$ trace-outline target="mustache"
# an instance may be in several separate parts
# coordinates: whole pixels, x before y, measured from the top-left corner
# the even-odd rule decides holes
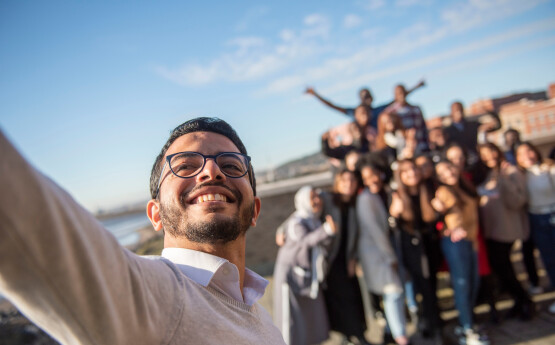
[[[202,183],[194,187],[194,188],[187,192],[182,193],[180,197],[180,201],[182,205],[185,205],[185,200],[187,200],[189,195],[195,193],[199,190],[205,187],[211,186],[215,186],[223,188],[230,192],[234,197],[238,204],[242,204],[243,197],[241,193],[237,190],[230,187],[222,182],[218,181],[207,181],[209,182]]]

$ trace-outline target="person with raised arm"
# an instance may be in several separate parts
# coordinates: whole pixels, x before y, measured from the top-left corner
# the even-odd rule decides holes
[[[384,112],[394,114],[400,117],[402,125],[405,130],[413,130],[416,141],[416,145],[414,153],[417,154],[428,150],[428,134],[425,120],[420,107],[408,103],[407,100],[408,92],[402,84],[397,84],[394,89],[394,102],[385,109]]]
[[[461,102],[455,100],[450,107],[450,112],[451,124],[443,129],[447,138],[447,143],[457,143],[466,150],[468,157],[468,162],[471,166],[478,161],[477,146],[478,143],[484,143],[486,140],[485,136],[487,133],[495,131],[501,128],[502,122],[497,112],[491,111],[487,113],[491,118],[487,121],[483,123],[478,120],[480,119],[469,119],[465,115],[463,106]]]
[[[62,344],[284,344],[283,338],[268,313],[257,303],[269,282],[245,267],[246,234],[251,225],[255,227],[262,205],[256,194],[256,182],[251,160],[241,140],[233,128],[223,120],[203,117],[190,120],[175,128],[154,162],[150,179],[151,200],[147,203],[147,214],[155,230],[164,232],[164,249],[161,256],[141,257],[123,248],[109,232],[65,191],[30,165],[0,132],[0,222],[0,292],[31,320]]]
[[[386,108],[394,102],[392,101],[380,105],[376,107],[372,107],[373,99],[371,92],[368,88],[363,88],[359,91],[360,103],[359,105],[367,106],[371,113],[369,125],[374,128],[377,129],[378,118],[385,108]],[[356,107],[351,107],[347,108],[339,106],[333,103],[319,94],[314,88],[309,86],[305,90],[305,94],[313,95],[321,102],[325,105],[350,117],[354,119],[355,117],[355,111]],[[425,81],[421,80],[412,88],[407,91],[407,95],[420,88],[425,86]]]

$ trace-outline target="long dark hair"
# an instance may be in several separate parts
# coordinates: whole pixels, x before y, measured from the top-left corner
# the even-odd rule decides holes
[[[478,145],[478,151],[479,153],[481,149],[486,148],[496,152],[498,156],[498,160],[496,168],[500,168],[502,162],[506,160],[504,154],[498,146],[490,142],[488,142]],[[488,167],[488,172],[491,168]]]
[[[334,177],[334,181],[332,189],[333,195],[333,201],[337,206],[345,204],[341,197],[341,194],[337,191],[337,186],[342,175],[346,173],[352,174],[357,184],[357,188],[353,194],[347,202],[350,205],[354,205],[357,197],[357,192],[360,186],[360,181],[357,177],[357,174],[353,171],[349,170],[345,167],[341,167],[336,173]]]
[[[528,147],[528,148],[534,152],[538,160],[539,165],[540,164],[545,163],[551,164],[553,162],[546,160],[544,160],[541,154],[535,145],[531,144],[530,142],[524,141],[525,142],[518,143],[516,144],[515,149],[515,157],[517,151],[519,147],[524,146]],[[519,165],[517,160],[517,167],[522,170],[526,170],[521,166]]]
[[[408,164],[412,165],[414,169],[418,169],[418,168],[412,159],[403,159],[398,162],[398,166],[395,172],[395,177],[398,187],[397,192],[403,203],[403,210],[401,217],[412,229],[415,218],[414,211],[415,208],[412,204],[412,200],[407,186],[403,184],[400,177],[402,169],[402,167]],[[431,205],[431,200],[433,196],[423,182],[421,178],[417,186],[420,203],[421,217],[424,222],[430,222],[436,219],[435,211]]]
[[[462,172],[459,172],[458,180],[456,186],[449,185],[444,183],[440,181],[440,183],[450,191],[454,195],[456,199],[456,203],[460,206],[464,206],[464,199],[461,197],[460,192],[464,193],[468,196],[476,200],[479,196],[477,192],[475,187],[467,180],[462,176]],[[440,164],[447,164],[457,169],[453,163],[448,160],[441,160],[436,166]]]

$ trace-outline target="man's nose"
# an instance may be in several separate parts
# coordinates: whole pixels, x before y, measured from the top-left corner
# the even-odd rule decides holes
[[[201,172],[197,175],[197,179],[200,181],[221,180],[225,180],[226,178],[217,164],[215,160],[211,158],[207,158],[204,166]]]

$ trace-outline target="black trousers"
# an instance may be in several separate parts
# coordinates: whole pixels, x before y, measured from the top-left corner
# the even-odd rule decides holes
[[[528,275],[528,279],[530,283],[534,286],[538,286],[539,280],[537,273],[537,269],[534,256],[534,252],[535,246],[533,242],[531,235],[528,240],[522,242],[522,246],[523,262],[525,266]]]
[[[422,298],[422,306],[419,310],[422,322],[421,327],[428,331],[437,331],[441,325],[439,316],[439,312],[435,287],[436,278],[435,276],[436,272],[431,269],[430,261],[426,252],[425,246],[420,236],[414,236],[402,230],[400,236],[400,241],[403,263],[410,275],[414,284],[415,292],[421,294]]]
[[[511,250],[514,242],[501,242],[489,239],[487,239],[486,242],[488,254],[488,258],[494,275],[498,278],[501,284],[507,291],[515,301],[515,306],[519,306],[530,300],[528,295],[516,277],[510,258]]]

